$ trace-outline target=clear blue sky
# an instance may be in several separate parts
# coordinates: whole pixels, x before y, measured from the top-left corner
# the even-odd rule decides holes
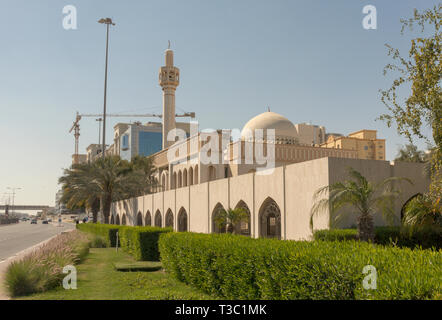
[[[266,110],[267,106],[296,123],[307,122],[324,125],[329,132],[349,133],[364,128],[378,130],[379,137],[387,139],[387,159],[394,159],[398,146],[407,142],[383,123],[374,119],[386,110],[381,102],[378,90],[390,85],[391,80],[382,75],[383,66],[389,62],[384,44],[389,43],[405,52],[409,46],[410,34],[401,37],[399,18],[412,16],[413,8],[430,8],[439,1],[359,1],[229,0],[207,1],[203,0],[149,1],[47,1],[0,0],[0,130],[2,142],[0,161],[0,201],[8,186],[23,187],[16,197],[16,203],[53,205],[58,180],[63,168],[69,167],[74,149],[74,137],[68,133],[76,112],[89,113],[102,113],[103,92],[105,27],[95,22],[101,17],[111,17],[118,24],[111,29],[108,104],[108,112],[161,112],[162,95],[158,82],[158,68],[164,63],[163,54],[169,38],[175,51],[175,64],[181,69],[181,83],[177,91],[177,111],[196,111],[201,128],[241,128],[248,119]],[[98,125],[94,119],[84,119],[81,123],[80,151],[98,140]],[[66,31],[62,26],[62,8],[69,4],[77,6],[78,29]],[[363,5],[376,5],[378,29],[365,31],[362,27]],[[112,127],[118,120],[110,118],[107,134],[107,142],[112,138]],[[118,119],[125,122],[137,119]]]

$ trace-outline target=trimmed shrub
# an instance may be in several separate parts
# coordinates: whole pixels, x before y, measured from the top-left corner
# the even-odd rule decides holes
[[[161,233],[166,233],[174,230],[171,228],[167,228],[144,226],[146,227],[136,226],[119,226],[104,224],[96,224],[88,223],[86,224],[78,224],[77,229],[86,232],[94,234],[104,238],[110,247],[115,247],[117,241],[116,234],[118,230],[118,246],[133,256],[136,260],[151,261],[155,261],[159,260],[158,240]]]
[[[103,237],[107,243],[109,247],[115,247],[116,245],[117,240],[116,238],[116,234],[119,229],[125,227],[123,226],[119,226],[107,224],[93,223],[84,223],[82,224],[77,224],[76,227],[78,230],[94,234]]]
[[[355,229],[331,229],[329,230],[318,230],[314,232],[314,240],[333,241],[358,240],[358,231]]]
[[[419,247],[425,249],[434,248],[438,250],[442,248],[442,232],[441,228],[435,227],[429,228],[431,227],[417,229],[413,230],[405,227],[391,226],[387,226],[383,227],[375,227],[375,243],[382,245],[391,245],[399,247],[403,247],[414,248]],[[314,240],[335,241],[357,240],[357,235],[358,233],[356,229],[333,229],[329,230],[318,230],[314,232]]]
[[[442,252],[430,250],[416,250],[385,247],[357,241],[334,242],[330,241],[299,242],[268,239],[253,239],[233,235],[221,234],[167,233],[160,236],[159,246],[163,267],[179,280],[199,288],[208,293],[228,299],[430,299],[441,295],[442,259]],[[368,275],[361,273],[366,265],[373,265],[377,272],[377,290],[367,290],[363,288],[363,279]]]
[[[159,259],[158,241],[160,234],[165,233],[173,231],[172,228],[167,228],[153,227],[147,226],[145,227],[138,226],[134,227],[125,227],[120,229],[120,240],[122,249],[132,255],[136,260],[149,261],[158,261]]]

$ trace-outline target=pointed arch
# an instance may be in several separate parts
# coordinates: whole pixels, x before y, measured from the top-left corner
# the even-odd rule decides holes
[[[155,214],[155,217],[154,222],[156,227],[162,227],[162,218],[160,210],[157,210]]]
[[[281,212],[279,207],[276,202],[269,196],[263,203],[260,208],[259,213],[259,237],[266,238],[274,238],[281,239]]]
[[[216,180],[217,176],[216,178],[216,168],[212,165],[211,164],[208,168],[208,173],[209,181],[212,181]]]
[[[121,221],[122,225],[126,225],[127,223],[126,214],[123,214],[122,219],[122,223]]]
[[[167,190],[166,189],[166,175],[163,171],[161,182],[161,186],[163,191]]]
[[[140,210],[137,214],[137,224],[135,225],[139,226],[143,226],[143,220],[141,211]]]
[[[172,227],[172,228],[174,227],[174,223],[173,214],[172,210],[169,208],[166,213],[165,220],[165,227]]]
[[[120,219],[119,215],[116,215],[116,225],[120,225]]]
[[[115,222],[114,215],[111,215],[110,225],[111,224],[115,224]]]
[[[248,217],[247,221],[242,221],[235,225],[235,230],[237,234],[245,235],[246,236],[250,236],[251,232],[251,217],[250,210],[247,204],[242,200],[240,200],[235,207],[235,209],[242,208],[245,210],[248,215]]]
[[[198,165],[196,165],[194,171],[194,175],[193,184],[199,184],[199,173],[198,169],[199,169]]]
[[[178,228],[177,228],[179,232],[184,232],[188,231],[188,218],[186,210],[185,211],[184,207],[181,207],[178,214]]]
[[[225,233],[226,231],[226,226],[225,224],[219,225],[216,221],[216,219],[221,210],[225,210],[222,204],[218,202],[214,208],[212,212],[212,233]]]
[[[143,225],[147,226],[151,226],[152,225],[151,220],[152,220],[150,211],[149,210],[146,212],[145,219],[145,224]]]
[[[183,187],[186,187],[187,185],[188,180],[188,176],[187,176],[188,174],[187,169],[184,169],[183,172]]]
[[[177,174],[175,171],[173,174],[172,185],[172,189],[176,189],[177,187]]]
[[[189,186],[190,186],[194,184],[193,177],[193,167],[190,167],[188,173],[189,177],[188,181],[189,179]]]
[[[178,175],[178,184],[177,188],[181,188],[182,186],[182,172],[183,171],[179,170]]]

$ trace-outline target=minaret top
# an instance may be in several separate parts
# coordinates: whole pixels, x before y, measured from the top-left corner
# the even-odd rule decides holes
[[[170,41],[168,41],[168,47],[165,51],[165,66],[160,67],[159,76],[159,82],[160,86],[165,87],[171,88],[175,87],[176,88],[179,84],[179,69],[174,66],[174,52],[170,48]]]
[[[170,40],[168,40],[168,47],[165,52],[165,63],[166,67],[173,67],[173,52],[170,48],[171,44]]]

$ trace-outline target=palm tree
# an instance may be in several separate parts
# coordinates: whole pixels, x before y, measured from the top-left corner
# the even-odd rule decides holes
[[[75,164],[69,169],[64,169],[64,176],[60,177],[58,182],[62,184],[63,194],[61,198],[61,202],[71,209],[82,208],[86,208],[91,210],[93,215],[93,223],[97,222],[97,218],[100,206],[99,190],[89,183],[88,178],[91,167],[89,164]]]
[[[236,225],[241,222],[248,222],[249,218],[247,211],[244,208],[240,207],[232,210],[230,207],[227,211],[224,209],[220,209],[217,213],[215,217],[215,222],[218,227],[226,226],[226,233],[237,233],[237,230],[235,228]]]
[[[442,225],[442,207],[440,203],[440,199],[434,202],[430,195],[426,194],[424,195],[419,195],[411,199],[407,204],[404,209],[404,214],[403,221],[404,225],[410,226],[413,230],[415,228],[430,227],[434,227],[432,226],[441,227]]]
[[[101,210],[104,217],[104,222],[109,223],[110,210],[112,202],[141,195],[147,190],[151,188],[152,177],[147,178],[145,175],[153,170],[139,166],[122,159],[118,156],[109,156],[104,158],[99,158],[91,163],[77,165],[73,165],[71,169],[66,169],[63,176],[59,179],[67,193],[66,198],[71,199],[72,203],[81,203],[81,201],[87,201],[88,198],[99,198]]]
[[[374,241],[374,236],[373,214],[377,211],[381,212],[384,217],[391,222],[394,212],[394,201],[401,192],[393,187],[394,182],[404,180],[411,183],[409,179],[404,178],[392,177],[385,179],[377,184],[369,181],[360,173],[352,168],[348,168],[348,172],[351,179],[340,182],[318,189],[314,195],[314,204],[311,210],[310,226],[313,231],[313,220],[314,216],[329,210],[330,214],[330,228],[343,217],[344,213],[339,210],[346,206],[352,206],[358,214],[357,223],[359,239],[365,241]]]

